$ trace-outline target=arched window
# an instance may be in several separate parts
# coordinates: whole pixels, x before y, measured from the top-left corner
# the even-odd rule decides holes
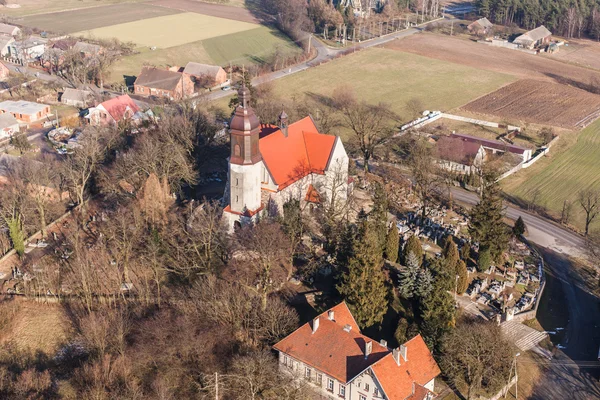
[[[239,157],[240,155],[241,157],[241,149],[239,145],[237,143],[234,147],[234,155]]]
[[[237,195],[236,197],[236,203],[240,202],[239,201],[239,197]]]
[[[236,180],[236,186],[239,186],[239,181],[237,177]]]

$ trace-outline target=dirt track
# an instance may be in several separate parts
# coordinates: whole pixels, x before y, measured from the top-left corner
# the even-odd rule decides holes
[[[512,75],[525,79],[530,78],[541,79],[566,84],[584,89],[588,89],[596,87],[600,88],[600,72],[550,59],[546,57],[536,56],[509,49],[494,47],[462,39],[427,33],[423,33],[385,44],[385,48],[400,50],[442,60]]]
[[[520,80],[471,102],[463,107],[464,110],[501,117],[509,120],[514,119],[527,122],[551,125],[570,129],[582,127],[584,122],[591,122],[594,118],[590,117],[588,121],[584,119],[589,116],[594,116],[600,108],[600,96],[569,86],[535,80]]]
[[[259,24],[261,21],[253,15],[250,11],[245,8],[216,4],[205,3],[192,0],[160,0],[149,3],[149,4],[162,7],[174,9],[187,12],[192,12],[212,16],[246,22]]]

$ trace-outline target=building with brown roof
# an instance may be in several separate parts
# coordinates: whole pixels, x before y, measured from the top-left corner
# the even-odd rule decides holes
[[[487,35],[491,33],[493,29],[493,25],[487,18],[483,17],[473,22],[467,26],[468,31],[473,34],[478,35]]]
[[[279,354],[280,367],[311,382],[318,393],[327,397],[354,400],[373,400],[377,399],[400,400],[424,400],[433,398],[435,378],[440,374],[440,370],[429,349],[419,334],[399,347],[391,350],[385,341],[377,342],[361,333],[358,326],[346,304],[343,302],[318,316],[311,322],[305,324],[276,344],[274,348]]]
[[[183,71],[186,74],[190,75],[197,85],[203,87],[211,87],[228,83],[227,74],[223,68],[219,66],[210,65],[193,62],[188,62]]]
[[[521,47],[529,49],[534,49],[534,48],[546,45],[550,42],[551,36],[551,32],[544,26],[542,25],[517,37],[513,42],[515,44]]]
[[[191,96],[194,92],[194,84],[188,74],[167,70],[154,67],[144,67],[134,83],[134,93],[143,96],[149,96],[164,97],[173,100],[179,100],[183,98]]]
[[[481,144],[474,142],[467,141],[458,137],[442,136],[437,140],[436,145],[438,160],[438,164],[443,168],[453,173],[464,174],[472,173],[483,164],[485,160],[486,152]]]
[[[464,134],[456,133],[452,133],[450,137],[458,138],[464,141],[481,145],[486,150],[490,150],[493,154],[500,153],[511,153],[521,157],[523,161],[529,160],[532,156],[532,150],[524,147],[503,142]]]

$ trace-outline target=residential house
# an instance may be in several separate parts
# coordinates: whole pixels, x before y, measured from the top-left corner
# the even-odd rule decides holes
[[[314,202],[343,202],[348,196],[348,168],[349,160],[340,137],[320,133],[310,115],[290,125],[285,111],[280,114],[278,126],[262,124],[249,104],[250,98],[249,90],[243,85],[238,92],[239,103],[230,122],[230,150],[228,182],[224,196],[226,206],[223,216],[231,230],[239,224],[249,223],[257,218],[258,214],[268,205],[270,210],[283,210],[283,205],[290,200],[297,200],[310,208]]]
[[[70,88],[66,88],[63,92],[60,99],[61,103],[71,106],[81,108],[81,109],[88,108],[89,104],[91,104],[93,100],[93,92],[89,91]]]
[[[493,29],[493,25],[487,18],[483,17],[473,22],[467,26],[468,31],[472,34],[477,35],[488,35],[492,33]]]
[[[476,169],[480,168],[485,160],[486,154],[485,150],[481,144],[464,140],[460,138],[447,136],[441,136],[436,143],[437,155],[439,160],[438,163],[442,168],[454,173],[461,174],[475,173]]]
[[[10,72],[10,70],[4,63],[0,62],[0,79],[5,79],[9,76]]]
[[[75,51],[82,53],[86,57],[99,54],[103,51],[102,47],[98,45],[80,41],[78,41],[73,45],[72,49]]]
[[[532,150],[527,148],[499,141],[477,137],[469,135],[456,133],[451,133],[450,138],[458,138],[464,141],[481,145],[486,151],[491,151],[493,154],[506,152],[514,154],[522,158],[523,162],[530,159],[532,155]]]
[[[141,110],[129,95],[125,94],[111,99],[104,102],[95,107],[89,109],[89,113],[87,117],[90,121],[91,125],[96,126],[117,124],[125,120],[134,118],[135,114]]]
[[[21,100],[15,101],[7,100],[0,103],[0,112],[10,114],[19,121],[26,123],[32,123],[46,117],[52,113],[49,105],[27,101]]]
[[[188,62],[182,73],[190,75],[197,86],[204,87],[212,87],[222,85],[228,82],[227,74],[223,68],[219,66],[210,65],[193,62]]]
[[[15,40],[12,36],[4,35],[0,35],[0,56],[7,57],[15,57],[14,53],[11,53],[12,46],[15,42]]]
[[[542,25],[517,37],[513,42],[515,44],[521,47],[528,49],[532,49],[543,46],[547,45],[550,41],[552,33],[544,26]]]
[[[138,95],[164,97],[173,100],[178,100],[190,96],[194,93],[194,84],[189,76],[183,73],[152,67],[143,67],[142,71],[134,83],[134,93]]]
[[[280,368],[308,381],[312,384],[315,392],[323,397],[356,400],[373,400],[377,399],[398,400],[423,400],[433,398],[435,378],[440,374],[440,370],[422,337],[418,335],[395,349],[390,349],[385,341],[377,342],[362,334],[347,305],[343,302],[321,314],[311,322],[307,323],[273,346],[279,354],[279,362]]]
[[[14,37],[19,36],[21,32],[20,28],[16,26],[3,23],[0,23],[0,35],[5,35]]]
[[[39,61],[42,56],[46,51],[47,39],[36,36],[31,36],[27,38],[11,44],[11,57],[16,58],[22,62],[27,63]]]
[[[9,113],[0,114],[0,140],[10,137],[19,132],[20,128],[19,127],[19,122]]]

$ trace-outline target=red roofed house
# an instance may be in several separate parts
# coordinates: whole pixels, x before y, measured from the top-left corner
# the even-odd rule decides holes
[[[279,118],[279,126],[262,125],[249,104],[249,92],[245,86],[238,91],[240,102],[230,123],[231,151],[229,162],[229,182],[224,196],[227,205],[223,214],[232,230],[236,223],[242,224],[249,222],[268,204],[282,211],[284,203],[292,199],[297,199],[303,203],[327,201],[341,201],[347,198],[348,184],[348,157],[339,137],[319,133],[311,116],[307,117],[288,125],[288,117],[283,111]]]
[[[462,174],[473,173],[482,166],[486,158],[486,152],[483,146],[479,143],[467,141],[457,137],[441,136],[436,143],[437,154],[439,159],[438,165],[448,171],[455,173]]]
[[[441,371],[422,337],[418,335],[395,349],[388,349],[386,341],[376,342],[360,333],[359,328],[346,304],[343,302],[320,315],[311,322],[306,324],[273,346],[279,353],[280,368],[285,368],[296,375],[312,382],[315,386],[315,390],[326,397],[355,400],[428,400],[434,397],[434,381]]]
[[[100,104],[96,107],[90,108],[88,117],[91,125],[99,126],[100,125],[117,124],[122,121],[128,119],[132,119],[135,114],[140,110],[136,103],[126,94],[125,94],[106,101]]]

